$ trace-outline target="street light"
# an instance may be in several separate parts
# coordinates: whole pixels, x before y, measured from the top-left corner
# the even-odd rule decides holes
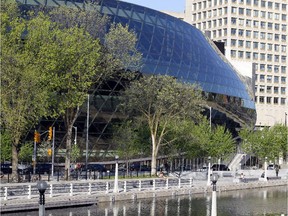
[[[45,216],[45,194],[44,196],[45,190],[46,190],[48,185],[47,184],[45,181],[38,181],[37,183],[37,187],[39,191],[40,195],[39,204],[39,216]]]
[[[217,198],[216,189],[216,185],[218,178],[218,174],[214,173],[212,175],[212,179],[211,181],[213,186],[212,191],[212,201],[211,216],[217,216]]]
[[[117,155],[115,155],[116,164],[115,167],[115,174],[114,189],[114,193],[119,193],[118,184],[118,162],[119,156]]]
[[[208,160],[208,175],[207,182],[207,186],[210,186],[211,182],[210,184],[210,175],[211,169],[210,171],[211,167],[211,163],[210,165],[211,158],[209,155]]]

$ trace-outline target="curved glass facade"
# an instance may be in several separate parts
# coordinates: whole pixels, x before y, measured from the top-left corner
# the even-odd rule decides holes
[[[137,49],[143,54],[143,66],[140,70],[141,73],[148,74],[160,74],[173,76],[184,82],[195,83],[199,84],[205,93],[210,103],[209,106],[213,107],[213,117],[216,123],[233,122],[231,128],[241,125],[250,125],[255,123],[256,117],[256,112],[253,97],[248,94],[248,86],[241,80],[240,76],[217,49],[213,42],[207,39],[202,32],[189,24],[181,20],[160,12],[151,9],[125,2],[113,0],[16,0],[19,2],[29,5],[63,6],[79,8],[83,8],[87,10],[97,10],[101,13],[110,16],[112,21],[118,23],[126,24],[135,31],[138,37]],[[100,90],[94,94],[94,98],[91,102],[98,111],[94,113],[93,120],[89,129],[94,131],[97,138],[96,143],[105,138],[105,134],[109,132],[108,125],[113,117],[103,117],[103,113],[110,112],[115,114],[115,100],[117,100],[113,91],[104,95]],[[114,81],[119,84],[122,81]],[[111,84],[107,82],[107,87]]]

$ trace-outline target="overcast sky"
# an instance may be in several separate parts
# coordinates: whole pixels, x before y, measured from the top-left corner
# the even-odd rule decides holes
[[[154,9],[160,11],[169,11],[180,12],[184,12],[185,4],[185,0],[120,0],[122,1],[129,2],[135,4],[140,5]]]

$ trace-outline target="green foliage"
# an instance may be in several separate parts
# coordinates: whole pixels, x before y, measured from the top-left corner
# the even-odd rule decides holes
[[[12,140],[10,134],[5,131],[2,131],[1,134],[0,138],[1,138],[0,152],[0,156],[1,162],[7,161],[11,161],[12,157],[12,144],[11,146]]]
[[[72,145],[71,152],[71,161],[76,162],[81,156],[81,151],[78,145]]]
[[[258,157],[262,159],[266,157],[270,160],[275,160],[273,159],[278,158],[281,153],[284,157],[287,153],[287,128],[283,125],[276,125],[270,128],[266,127],[262,130],[257,130],[255,131],[247,129],[240,130],[240,136],[243,141],[242,144],[242,149],[249,154],[253,154]]]
[[[33,153],[34,146],[32,142],[28,143],[26,143],[22,145],[21,144],[20,150],[18,155],[20,162],[31,162],[31,160]]]
[[[170,144],[174,141],[165,139],[166,135],[171,132],[171,127],[168,127],[169,123],[180,121],[186,118],[188,118],[196,121],[200,119],[202,108],[200,104],[206,104],[201,95],[201,91],[197,86],[193,85],[184,84],[169,76],[145,76],[137,80],[132,82],[129,88],[124,91],[121,98],[123,111],[130,116],[135,118],[139,121],[141,121],[148,126],[150,133],[152,157],[152,175],[156,174],[156,157],[161,146]]]

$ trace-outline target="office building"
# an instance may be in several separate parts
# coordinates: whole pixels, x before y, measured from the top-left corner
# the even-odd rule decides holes
[[[288,15],[287,0],[186,0],[185,13],[185,21],[191,24],[204,32],[214,41],[221,41],[225,43],[225,55],[227,58],[241,74],[251,77],[254,83],[255,100],[257,116],[256,127],[271,126],[277,123],[285,124],[285,119],[288,112],[288,71],[287,66],[288,42],[287,33]]]

